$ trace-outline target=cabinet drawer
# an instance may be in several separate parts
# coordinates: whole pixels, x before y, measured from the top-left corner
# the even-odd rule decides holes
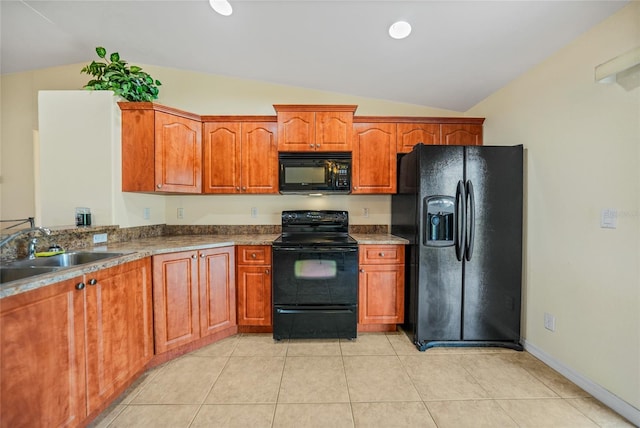
[[[258,245],[256,246],[237,246],[237,265],[271,265],[271,247],[268,245]]]
[[[377,264],[404,263],[404,245],[361,245],[359,253],[359,264]]]

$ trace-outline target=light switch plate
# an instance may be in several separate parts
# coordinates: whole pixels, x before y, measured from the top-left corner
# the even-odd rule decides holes
[[[617,222],[618,214],[617,210],[613,209],[602,209],[601,214],[601,222],[600,224],[601,228],[605,228],[614,229],[617,227]]]

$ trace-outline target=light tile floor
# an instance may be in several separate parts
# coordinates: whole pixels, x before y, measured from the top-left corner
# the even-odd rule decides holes
[[[234,336],[181,357],[149,371],[91,425],[95,427],[185,427],[436,427],[440,428],[489,427],[629,427],[633,426],[591,397],[584,391],[528,353],[496,348],[437,348],[419,353],[403,333],[373,334],[359,334],[358,340],[297,340],[274,342],[271,335],[252,334]]]

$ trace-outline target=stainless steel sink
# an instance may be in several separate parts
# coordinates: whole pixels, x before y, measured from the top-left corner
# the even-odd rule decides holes
[[[128,253],[112,252],[98,252],[82,251],[80,252],[72,252],[48,257],[44,257],[33,259],[26,259],[15,261],[7,265],[8,268],[15,267],[69,267],[91,263],[102,260],[122,256]]]
[[[55,267],[0,267],[0,284],[1,284],[42,274],[52,272],[59,269]]]
[[[99,252],[81,251],[62,254],[49,257],[45,257],[33,259],[25,259],[19,260],[5,264],[0,269],[0,284],[4,284],[9,282],[27,278],[42,274],[108,259],[122,256],[129,253],[111,252]]]

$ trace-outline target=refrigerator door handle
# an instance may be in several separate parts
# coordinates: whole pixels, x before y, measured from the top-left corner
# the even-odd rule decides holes
[[[464,256],[464,244],[466,225],[466,202],[465,187],[463,181],[459,180],[456,191],[455,208],[456,218],[455,241],[456,256],[458,261],[462,261]]]
[[[470,261],[473,255],[475,232],[475,202],[473,185],[470,179],[466,184],[467,211],[466,220],[467,221],[465,235],[465,260]]]

